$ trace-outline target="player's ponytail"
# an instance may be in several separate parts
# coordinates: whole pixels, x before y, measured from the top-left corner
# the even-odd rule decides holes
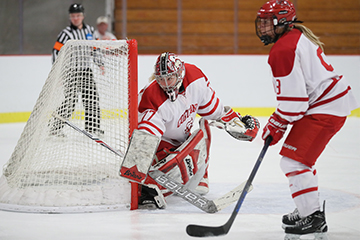
[[[294,28],[295,28],[299,30],[311,41],[315,44],[319,46],[322,50],[323,52],[324,50],[324,43],[319,40],[319,36],[318,38],[310,29],[305,26],[301,24],[294,23]]]

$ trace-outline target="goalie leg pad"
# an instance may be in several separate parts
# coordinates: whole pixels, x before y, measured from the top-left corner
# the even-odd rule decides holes
[[[194,188],[197,187],[201,179],[205,175],[195,178],[194,177],[199,170],[202,169],[202,174],[204,174],[207,167],[208,162],[209,158],[209,152],[211,140],[210,129],[207,120],[201,118],[200,123],[200,128],[193,132],[191,136],[179,147],[174,151],[169,154],[166,158],[160,160],[150,168],[153,169],[159,170],[165,173],[171,178],[183,184],[191,183],[192,179],[196,180],[197,182],[193,184]],[[168,190],[160,186],[159,187],[165,196],[171,195],[173,193]],[[144,183],[148,183],[155,184],[155,181],[149,177]]]

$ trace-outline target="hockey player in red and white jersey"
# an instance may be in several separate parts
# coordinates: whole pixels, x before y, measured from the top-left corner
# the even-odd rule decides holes
[[[283,216],[285,232],[291,234],[304,234],[318,232],[327,232],[327,226],[324,211],[320,210],[317,175],[313,166],[331,138],[340,130],[351,111],[359,106],[356,101],[350,86],[345,77],[337,73],[326,57],[323,52],[323,45],[314,34],[297,20],[294,6],[290,1],[278,0],[271,0],[263,5],[257,13],[256,24],[256,34],[265,45],[275,43],[270,51],[268,61],[272,71],[274,88],[278,103],[276,110],[269,119],[267,124],[264,128],[262,136],[264,140],[269,136],[273,138],[271,145],[276,144],[283,136],[289,124],[293,125],[280,151],[282,156],[280,164],[282,169],[289,181],[291,194],[297,208],[293,213]]]
[[[248,115],[243,117],[228,106],[224,106],[212,88],[209,81],[202,71],[194,65],[185,63],[174,53],[165,52],[158,56],[152,81],[140,91],[138,111],[139,118],[138,125],[138,130],[162,137],[152,166],[170,175],[173,179],[186,184],[193,180],[192,178],[201,167],[206,167],[196,184],[195,192],[205,195],[208,191],[208,177],[207,172],[208,156],[211,140],[208,120],[215,120],[209,124],[225,130],[234,138],[251,142],[256,137],[259,127],[259,123],[257,119]],[[150,189],[143,186],[139,204],[154,203],[153,196],[157,194]],[[195,134],[191,131],[197,114],[201,116],[200,124],[200,130]],[[158,185],[164,196],[169,196],[170,192]],[[148,177],[146,184],[157,184]]]

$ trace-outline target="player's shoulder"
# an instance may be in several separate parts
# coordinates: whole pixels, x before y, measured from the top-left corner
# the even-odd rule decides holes
[[[200,68],[199,69],[196,65],[188,63],[184,63],[185,67],[186,75],[191,76],[194,78],[205,77],[205,75]]]
[[[190,84],[200,79],[205,79],[207,82],[207,78],[206,76],[202,71],[202,70],[195,65],[187,63],[185,63],[185,77],[183,82],[184,86],[185,87]]]
[[[272,69],[274,77],[278,77],[287,76],[292,71],[296,54],[296,50],[298,45],[299,40],[302,34],[300,30],[294,29],[281,36],[280,38],[273,46],[270,51],[269,56],[268,62]]]
[[[297,45],[302,34],[302,32],[301,31],[297,29],[294,29],[290,31],[281,36],[279,40],[275,43],[270,52],[272,54],[282,54],[288,52],[295,52]]]
[[[151,82],[142,89],[139,94],[140,96],[139,107],[139,112],[143,112],[148,109],[151,109],[157,111],[160,106],[168,99],[165,92],[164,92],[154,79],[152,82]]]
[[[88,24],[84,23],[83,24],[83,29],[87,29],[88,31],[93,33],[95,30],[96,29],[92,26]]]
[[[86,28],[90,29],[93,33],[95,30],[96,29],[92,26],[87,24],[85,24]]]
[[[60,34],[63,33],[68,33],[73,31],[73,30],[72,26],[66,26],[60,33]]]

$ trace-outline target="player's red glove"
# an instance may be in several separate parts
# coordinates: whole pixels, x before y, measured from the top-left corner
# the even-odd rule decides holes
[[[270,142],[270,146],[275,145],[283,136],[287,128],[288,123],[290,123],[287,120],[283,119],[275,113],[274,112],[270,118],[269,118],[268,122],[264,128],[263,130],[262,139],[265,140],[268,136],[272,136],[273,139],[271,143]]]

